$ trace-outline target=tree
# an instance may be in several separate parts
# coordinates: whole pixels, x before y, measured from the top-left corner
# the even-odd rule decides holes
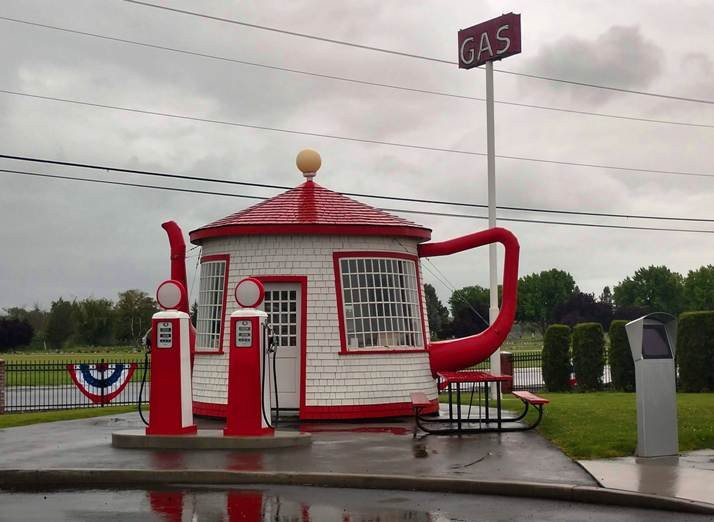
[[[617,307],[645,307],[651,311],[666,312],[676,315],[682,310],[683,302],[684,283],[683,278],[680,274],[671,271],[665,266],[650,266],[638,269],[632,277],[627,277],[614,287],[614,300]]]
[[[113,304],[110,300],[102,298],[101,299],[87,298],[75,304],[75,330],[77,341],[90,346],[104,346],[112,344],[113,340],[113,333],[114,315]]]
[[[573,328],[572,339],[572,351],[573,367],[577,382],[578,389],[585,391],[591,391],[599,389],[602,383],[605,356],[604,347],[604,336],[602,326],[598,323],[580,323]]]
[[[10,348],[14,348],[20,346],[25,346],[29,344],[33,336],[33,328],[27,320],[22,320],[12,317],[0,317],[0,350]]]
[[[519,320],[533,322],[540,326],[541,332],[545,332],[547,325],[556,323],[556,308],[565,303],[572,296],[576,289],[575,281],[570,273],[557,269],[530,274],[519,279],[517,316]]]
[[[157,310],[154,300],[145,292],[137,289],[133,289],[118,293],[118,299],[114,307],[115,316],[114,327],[114,333],[116,340],[122,342],[135,345],[138,341],[151,326],[151,319],[153,315]]]
[[[190,316],[192,325],[195,327],[197,326],[198,308],[198,304],[195,300],[191,307],[190,312]],[[427,301],[427,308],[428,306],[428,299]]]
[[[542,373],[544,382],[547,390],[552,391],[567,391],[570,387],[569,382],[571,373],[570,354],[570,336],[571,332],[568,326],[561,324],[556,324],[548,327],[545,333],[543,341],[542,364]]]
[[[450,330],[450,334],[456,337],[462,337],[479,333],[488,327],[489,303],[489,290],[478,286],[469,286],[454,291],[449,300],[449,305],[451,309],[452,321]]]
[[[599,302],[604,304],[608,306],[612,309],[614,305],[613,300],[613,296],[611,290],[609,286],[605,286],[598,300]]]
[[[5,312],[8,317],[17,319],[21,321],[27,321],[32,327],[36,334],[45,330],[49,314],[44,310],[40,309],[38,304],[35,304],[31,310],[27,310],[23,307],[16,307],[4,308]]]
[[[603,327],[603,329],[607,329],[612,319],[612,309],[610,305],[600,301],[596,301],[593,294],[583,293],[576,286],[576,291],[569,297],[567,301],[561,304],[556,307],[555,316],[557,322],[572,327],[576,324],[586,322],[599,322]]]
[[[690,270],[684,282],[684,308],[689,311],[695,311],[714,310],[714,265],[703,266],[696,270]]]
[[[432,340],[436,340],[445,339],[450,320],[448,309],[442,304],[437,295],[435,289],[432,285],[428,283],[424,285],[424,294],[426,305],[429,328]]]
[[[73,303],[71,303],[60,298],[52,303],[47,323],[46,334],[46,339],[51,348],[56,349],[61,349],[64,344],[74,332],[74,308]]]

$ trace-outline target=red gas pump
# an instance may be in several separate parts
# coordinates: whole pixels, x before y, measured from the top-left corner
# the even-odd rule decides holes
[[[271,409],[271,397],[267,375],[268,367],[265,328],[267,314],[263,311],[255,308],[262,303],[264,296],[264,288],[261,282],[253,278],[245,278],[238,283],[235,292],[236,301],[242,308],[232,313],[230,319],[230,338],[228,378],[228,390],[226,424],[224,436],[253,436],[274,435],[274,430],[270,423]]]
[[[190,364],[189,315],[176,309],[185,297],[186,291],[182,284],[174,280],[166,280],[158,287],[156,297],[158,303],[164,310],[153,315],[152,320],[151,347],[151,383],[149,424],[146,430],[146,435],[167,435],[196,434],[197,428],[193,422],[192,403],[191,371]]]

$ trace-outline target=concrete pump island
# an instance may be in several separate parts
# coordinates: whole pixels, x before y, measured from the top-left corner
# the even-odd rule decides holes
[[[511,374],[470,370],[500,348],[512,326],[516,310],[519,248],[517,238],[505,228],[492,228],[441,242],[431,242],[431,230],[322,187],[315,181],[322,159],[314,150],[298,153],[297,165],[306,180],[291,190],[190,232],[190,241],[201,248],[196,328],[190,322],[186,270],[186,247],[180,227],[172,220],[163,224],[170,243],[171,277],[157,286],[156,299],[163,310],[155,314],[147,341],[152,366],[148,421],[139,413],[5,429],[1,441],[0,487],[14,493],[0,493],[6,516],[27,516],[26,491],[43,491],[45,506],[57,514],[57,520],[126,513],[176,521],[199,515],[217,520],[424,520],[557,518],[563,513],[592,520],[666,520],[677,510],[680,520],[714,514],[714,504],[659,489],[642,491],[603,487],[602,468],[591,473],[532,430],[546,413],[549,401],[529,392],[513,392],[523,408],[515,412],[502,408]],[[458,339],[430,342],[420,258],[448,255],[495,243],[504,246],[502,301],[497,317],[483,333]],[[672,385],[656,387],[648,373],[655,365],[658,382],[670,372],[677,329],[671,318],[660,314],[634,321],[628,331],[638,369],[638,393],[657,395],[638,399],[641,440],[638,455],[651,458],[676,454],[676,412],[653,419],[653,402],[671,401]],[[462,394],[469,393],[471,402],[464,404]]]

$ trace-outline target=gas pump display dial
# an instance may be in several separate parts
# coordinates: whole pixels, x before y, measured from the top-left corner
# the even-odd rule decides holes
[[[240,320],[236,322],[235,345],[236,348],[248,348],[252,347],[253,342],[252,329],[252,325],[250,320]]]
[[[173,326],[171,322],[158,322],[157,341],[157,348],[171,348],[173,345]]]

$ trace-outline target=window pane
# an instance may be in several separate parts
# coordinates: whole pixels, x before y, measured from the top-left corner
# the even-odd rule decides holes
[[[224,312],[223,307],[226,265],[226,261],[206,261],[201,264],[199,288],[196,347],[200,350],[216,350],[220,348],[220,335]]]
[[[419,317],[416,264],[411,260],[382,258],[352,258],[340,260],[343,300],[343,317],[347,334],[347,347],[423,347],[423,337]]]

